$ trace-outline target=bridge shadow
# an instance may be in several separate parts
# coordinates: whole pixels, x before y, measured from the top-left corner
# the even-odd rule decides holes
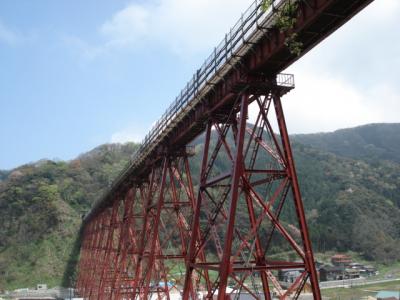
[[[82,239],[83,228],[82,223],[77,234],[71,251],[63,274],[62,281],[61,283],[63,287],[75,287],[76,282],[77,278],[77,269],[79,260],[79,256]]]

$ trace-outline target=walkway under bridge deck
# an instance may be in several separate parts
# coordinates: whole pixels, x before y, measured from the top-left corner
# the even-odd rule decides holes
[[[207,299],[234,299],[242,292],[256,299],[297,298],[303,290],[311,290],[314,299],[320,299],[317,275],[300,192],[280,98],[294,87],[293,75],[278,74],[351,18],[373,0],[277,0],[264,12],[261,0],[253,3],[200,68],[145,138],[127,166],[104,196],[98,200],[84,219],[81,253],[77,286],[80,296],[91,299],[169,299],[174,292],[180,292],[184,299],[198,299],[200,294]],[[202,133],[204,140],[199,179],[193,183],[191,160],[185,147]],[[296,8],[291,17],[295,19],[293,28],[283,32],[275,26],[288,6]],[[295,269],[300,274],[291,285],[284,289],[279,282],[280,273]],[[287,40],[294,32],[302,48],[299,56],[288,49]],[[289,258],[276,256],[276,247],[292,253]],[[254,125],[248,125],[249,104],[253,108]],[[278,124],[278,131],[274,132],[272,123]]]

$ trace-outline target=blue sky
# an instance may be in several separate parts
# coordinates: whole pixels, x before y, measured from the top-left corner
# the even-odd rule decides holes
[[[247,0],[212,0],[82,1],[6,0],[0,2],[0,169],[7,169],[44,158],[70,159],[100,144],[110,142],[139,141],[172,101],[219,40],[251,2]],[[400,122],[400,80],[398,74],[400,63],[400,25],[396,18],[400,13],[399,0],[376,0],[368,8],[289,69],[296,77],[296,89],[287,96],[284,103],[290,133],[328,131],[373,122]]]

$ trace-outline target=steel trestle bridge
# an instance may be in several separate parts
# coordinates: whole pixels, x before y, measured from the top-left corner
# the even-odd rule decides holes
[[[265,12],[262,0],[256,0],[214,50],[145,138],[127,166],[104,196],[97,201],[84,219],[77,289],[80,296],[89,299],[240,299],[297,299],[303,291],[311,292],[314,299],[321,299],[311,244],[281,101],[281,97],[295,87],[293,75],[279,73],[368,5],[373,0],[274,0]],[[286,5],[294,5],[295,9],[293,28],[283,31],[276,26]],[[193,152],[188,146],[197,136],[202,141],[197,147],[202,153],[198,174],[193,175]],[[288,38],[294,34],[301,45],[301,55],[293,54],[288,48]],[[296,274],[286,281],[284,274]],[[252,116],[252,124],[248,123],[249,110]],[[274,131],[272,123],[276,123],[278,129]]]

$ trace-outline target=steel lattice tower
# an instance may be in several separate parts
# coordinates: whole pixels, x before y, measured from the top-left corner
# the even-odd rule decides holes
[[[133,158],[107,191],[94,205],[84,220],[77,286],[78,294],[87,299],[170,299],[181,294],[184,299],[238,299],[244,294],[253,299],[296,299],[303,290],[311,291],[315,300],[321,299],[309,233],[281,101],[281,97],[294,87],[293,75],[278,74],[373,1],[370,0],[273,0],[269,9],[265,11],[263,0],[255,0],[199,69],[145,138]],[[293,25],[290,30],[280,31],[276,23],[285,6],[292,4]],[[202,134],[197,150],[201,149],[200,165],[197,171],[192,149],[187,147]],[[300,56],[291,52],[287,41],[294,36],[302,46]],[[295,274],[293,282],[284,282],[283,273],[289,271]]]

